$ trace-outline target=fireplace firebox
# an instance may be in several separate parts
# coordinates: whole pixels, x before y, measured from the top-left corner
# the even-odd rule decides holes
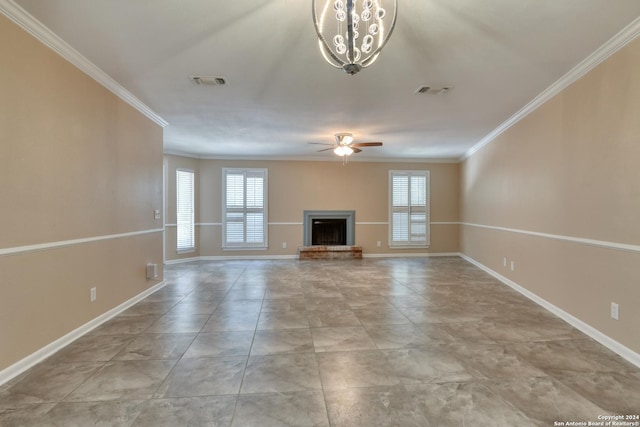
[[[328,218],[326,219],[314,219],[312,222],[312,245],[346,245],[346,219],[342,218]]]

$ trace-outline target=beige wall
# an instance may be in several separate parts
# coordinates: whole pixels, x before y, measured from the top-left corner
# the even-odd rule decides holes
[[[562,236],[631,245],[640,245],[640,39],[637,39],[610,58],[465,161],[461,169],[462,209],[461,249],[464,253],[635,351],[640,353],[640,311],[637,306],[640,301],[640,252],[567,241]],[[562,237],[551,238],[478,227],[474,225],[484,225],[549,234]],[[620,321],[610,319],[611,301],[620,303]],[[503,257],[515,261],[515,271],[503,266]]]
[[[160,229],[162,221],[154,219],[153,210],[162,208],[162,128],[154,123],[5,18],[0,15],[0,159],[0,291],[0,371],[157,283],[145,279],[145,264],[151,262],[162,263],[162,233],[153,230]],[[20,251],[18,247],[46,244],[145,231],[149,233],[52,248],[46,245],[38,250]],[[97,302],[89,303],[90,287],[97,287]]]
[[[388,241],[388,172],[394,169],[418,169],[430,171],[431,187],[431,222],[457,222],[459,209],[459,164],[393,163],[351,162],[344,166],[335,158],[325,161],[250,161],[198,160],[175,156],[167,156],[169,180],[174,182],[168,187],[168,220],[175,219],[175,169],[187,165],[196,170],[196,180],[199,184],[196,195],[201,226],[197,227],[198,250],[196,256],[294,256],[303,241],[303,229],[302,224],[304,210],[356,210],[356,244],[362,246],[365,255],[378,254],[404,254],[458,252],[458,224],[432,224],[431,229],[431,244],[429,249],[389,249]],[[267,251],[223,251],[221,247],[221,180],[223,167],[248,167],[268,169],[268,220],[270,224],[268,231],[269,247]],[[172,260],[180,258],[175,251],[175,227],[167,227],[167,259]],[[382,241],[382,247],[377,248],[377,241]],[[287,249],[282,248],[282,242],[287,242]],[[386,223],[382,224],[366,224],[362,223]]]

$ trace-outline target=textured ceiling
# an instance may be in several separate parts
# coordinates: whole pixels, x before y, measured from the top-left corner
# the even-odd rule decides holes
[[[384,147],[364,149],[358,159],[457,159],[483,138],[640,15],[640,0],[400,0],[396,30],[377,62],[353,77],[328,65],[320,54],[312,21],[310,0],[265,0],[243,1],[201,0],[18,0],[14,1],[170,123],[164,130],[164,151],[187,153],[196,156],[234,158],[329,158],[332,152],[316,153],[310,142],[333,142],[334,132],[354,132],[357,141],[384,141]],[[224,87],[197,87],[187,77],[193,74],[223,75],[229,84]],[[413,92],[422,84],[453,86],[446,95],[416,96]]]

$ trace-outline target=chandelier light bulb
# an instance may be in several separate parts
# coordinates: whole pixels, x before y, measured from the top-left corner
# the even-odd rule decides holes
[[[361,53],[360,49],[356,48],[354,48],[354,52],[353,56],[354,62],[358,63],[357,62],[361,59]]]

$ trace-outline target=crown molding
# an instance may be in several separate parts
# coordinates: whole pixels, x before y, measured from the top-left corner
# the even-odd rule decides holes
[[[189,152],[176,150],[164,150],[162,155],[169,156],[173,156],[190,158],[195,159],[201,159],[201,157],[195,154]]]
[[[464,161],[485,146],[493,141],[500,135],[579,79],[640,35],[640,17],[638,17],[609,40],[568,72],[562,77],[542,92],[517,112],[487,135],[467,151],[458,161]]]
[[[52,50],[102,85],[121,99],[129,104],[161,127],[165,127],[169,124],[154,111],[94,64],[49,29],[12,0],[0,0],[0,12]]]
[[[341,158],[337,157],[301,156],[232,156],[217,155],[197,154],[182,151],[172,150],[165,150],[163,154],[167,155],[197,159],[202,160],[218,160],[241,161],[304,161],[333,162],[342,163]],[[382,157],[350,157],[347,163],[412,163],[433,164],[437,163],[448,164],[456,164],[461,161],[456,158],[404,158]]]

